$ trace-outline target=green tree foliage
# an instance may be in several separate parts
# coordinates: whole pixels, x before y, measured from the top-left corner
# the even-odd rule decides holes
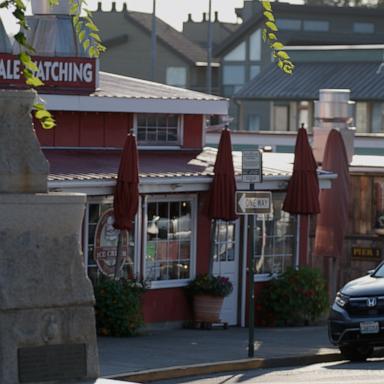
[[[264,27],[262,31],[262,35],[263,39],[270,47],[272,51],[273,56],[275,59],[278,67],[285,73],[291,75],[294,69],[294,65],[290,58],[288,54],[284,49],[283,43],[279,41],[278,36],[278,29],[272,7],[271,2],[262,0],[261,2],[263,7],[264,23]]]
[[[14,36],[15,40],[19,46],[19,58],[22,65],[22,71],[26,84],[32,89],[36,90],[44,84],[36,75],[38,69],[33,60],[34,49],[27,41],[26,33],[30,28],[27,22],[25,13],[26,11],[26,0],[4,0],[0,2],[0,8],[6,8],[11,10],[21,30]],[[85,0],[70,0],[71,7],[70,14],[74,16],[73,21],[79,40],[83,47],[90,57],[97,57],[106,49],[101,43],[98,29],[93,21],[91,12],[86,9],[86,4]],[[43,101],[39,100],[34,106],[34,114],[37,120],[39,120],[44,129],[52,129],[55,125],[55,121],[51,113],[47,110]],[[58,5],[59,0],[49,0],[50,6]],[[85,17],[79,17],[80,9],[84,9]]]

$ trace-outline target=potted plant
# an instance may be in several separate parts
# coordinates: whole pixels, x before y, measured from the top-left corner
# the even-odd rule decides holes
[[[232,292],[233,288],[232,284],[228,278],[223,276],[216,276],[209,274],[196,275],[196,278],[190,282],[186,288],[187,294],[192,298],[193,302],[194,320],[197,322],[206,322],[211,323],[220,322],[220,313],[224,297],[228,296]]]

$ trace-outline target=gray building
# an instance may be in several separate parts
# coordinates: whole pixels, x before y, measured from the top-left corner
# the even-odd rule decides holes
[[[370,44],[379,44],[384,42],[384,9],[361,8],[355,7],[348,8],[342,7],[296,5],[274,2],[273,8],[279,30],[278,35],[280,40],[287,46]],[[237,10],[238,15],[243,18],[243,24],[215,50],[214,55],[220,59],[220,86],[222,95],[231,97],[269,67],[273,60],[269,46],[262,41],[261,32],[263,28],[264,20],[258,1],[246,1],[243,8]],[[258,117],[256,112],[240,119],[238,107],[234,102],[231,106],[230,112],[234,118],[233,128],[251,131],[279,129],[279,123],[272,127],[273,114],[277,111],[278,115],[274,121],[278,121],[281,115],[286,113],[278,108],[273,109],[270,103],[258,101],[258,106],[254,104],[253,100],[248,99],[246,107],[244,103],[243,108],[262,110],[264,118]],[[291,79],[296,79],[294,74]]]
[[[100,2],[93,16],[107,50],[100,60],[101,69],[107,72],[151,80],[151,48],[152,14],[128,11],[125,3],[120,10],[116,10],[116,5],[113,1],[111,10],[103,12]],[[206,91],[207,54],[205,50],[163,21],[157,17],[157,47],[156,66],[155,81],[170,85],[202,91]],[[212,66],[213,85],[218,83],[218,62],[213,61]]]

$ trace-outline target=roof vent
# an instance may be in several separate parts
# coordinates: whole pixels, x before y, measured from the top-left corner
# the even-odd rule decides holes
[[[313,129],[313,150],[315,158],[318,163],[322,163],[324,154],[325,147],[329,132],[333,129],[338,129],[343,137],[349,163],[351,163],[354,152],[354,138],[355,128],[351,126],[353,124],[354,108],[354,102],[350,100],[350,89],[321,89],[319,92],[319,100],[315,102],[315,126]]]

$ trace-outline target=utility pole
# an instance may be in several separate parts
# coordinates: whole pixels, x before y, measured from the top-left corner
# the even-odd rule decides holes
[[[157,29],[156,8],[156,0],[153,0],[152,22],[151,41],[151,79],[152,81],[156,81],[156,77],[157,55]]]
[[[212,0],[209,0],[208,22],[208,32],[207,53],[207,93],[210,94],[212,93]]]

